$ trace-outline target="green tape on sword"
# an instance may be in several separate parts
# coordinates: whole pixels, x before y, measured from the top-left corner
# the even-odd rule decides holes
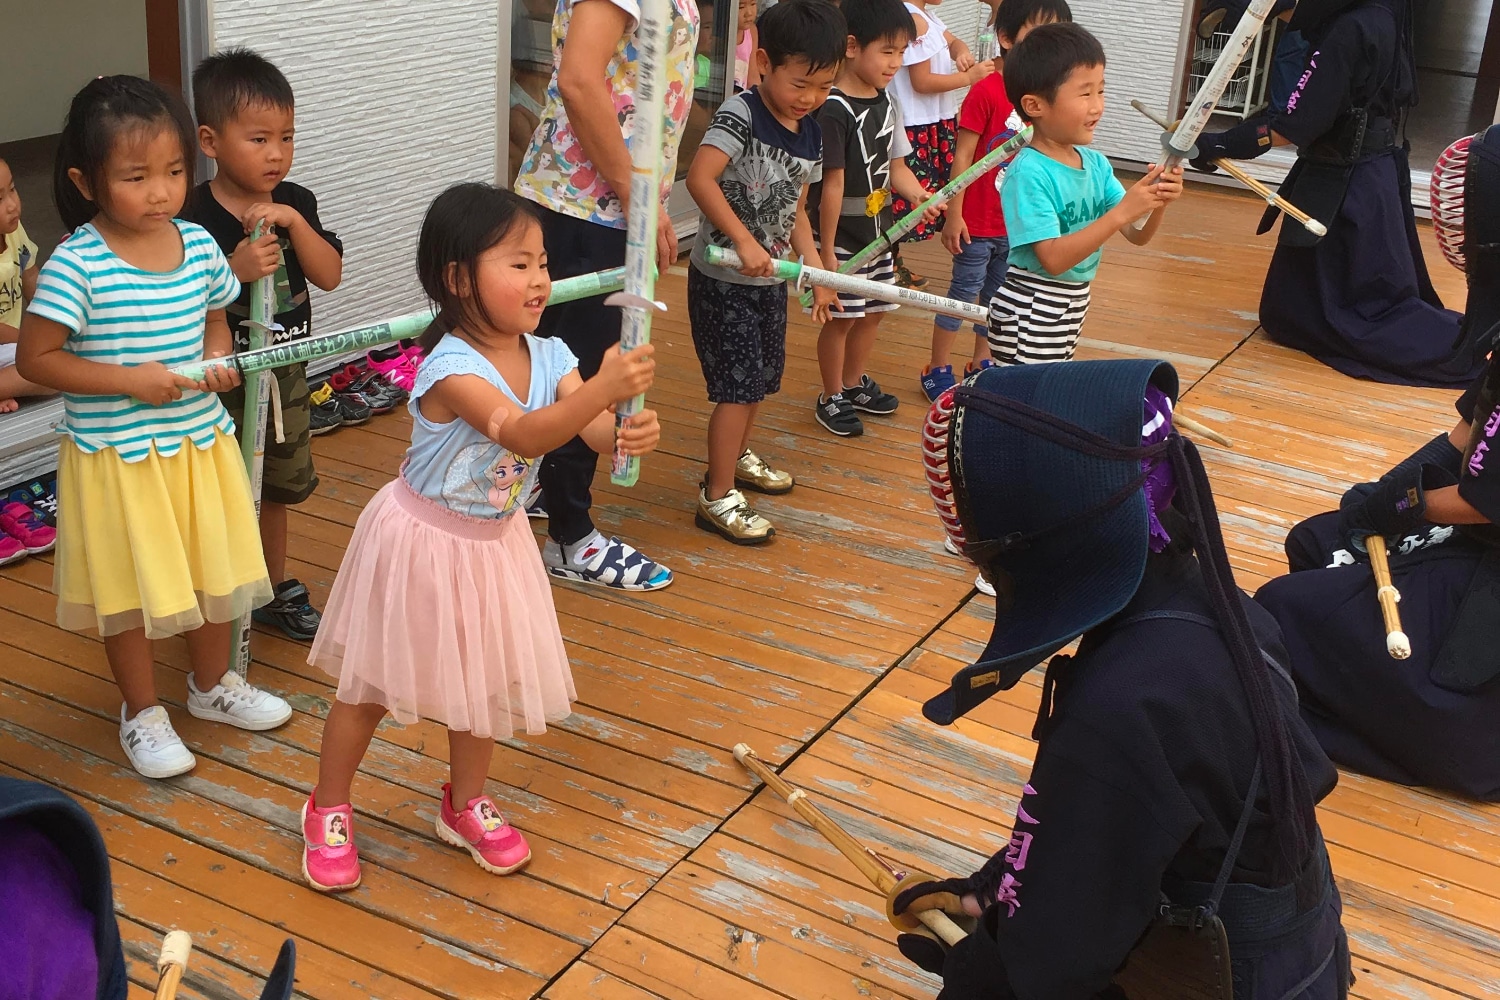
[[[422,311],[379,323],[331,334],[278,344],[220,359],[196,361],[173,366],[173,372],[200,381],[209,368],[231,363],[244,375],[353,352],[367,350],[420,335],[432,321],[431,311]],[[559,280],[553,284],[547,304],[552,305],[614,291],[624,286],[624,271],[622,267]]]
[[[852,273],[896,245],[899,240],[917,227],[928,209],[944,203],[977,181],[991,170],[1013,157],[1030,142],[1033,132],[1032,125],[1026,125],[1014,136],[982,157],[898,221],[873,241],[839,266],[839,273]],[[808,291],[802,296],[801,304],[809,308],[813,302]]]

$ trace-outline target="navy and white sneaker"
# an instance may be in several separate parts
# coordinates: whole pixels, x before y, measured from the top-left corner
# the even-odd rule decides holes
[[[670,585],[673,581],[672,573],[616,537],[606,538],[596,530],[592,536],[565,546],[548,537],[544,545],[541,557],[550,575],[561,579],[630,591],[655,591]]]
[[[942,393],[956,384],[953,367],[949,365],[931,366],[924,368],[920,380],[921,388],[929,402],[935,402]]]
[[[252,617],[254,621],[275,627],[293,640],[308,641],[315,637],[321,621],[321,614],[311,605],[309,592],[304,584],[292,577],[274,587],[272,601],[253,611]]]
[[[539,482],[536,482],[524,500],[523,505],[528,518],[545,520],[550,517],[545,505],[545,496]]]
[[[843,437],[861,436],[864,428],[852,405],[843,393],[826,398],[820,395],[815,406],[815,417],[820,425],[833,434]]]
[[[883,391],[877,383],[865,373],[857,386],[844,388],[841,395],[858,411],[879,415],[888,415],[895,412],[899,406],[899,400],[892,394]]]

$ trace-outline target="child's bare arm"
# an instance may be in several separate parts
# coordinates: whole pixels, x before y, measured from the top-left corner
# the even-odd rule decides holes
[[[891,190],[916,206],[924,202],[933,194],[918,179],[903,159],[892,160],[890,168]],[[949,207],[946,202],[928,209],[924,214],[923,221],[933,221]]]
[[[965,72],[974,66],[976,62],[969,48],[965,42],[958,38],[950,31],[945,31],[944,38],[948,45],[949,52],[954,61],[956,68],[961,72]]]
[[[1156,193],[1161,202],[1148,217],[1145,225],[1138,229],[1131,223],[1121,228],[1120,232],[1132,245],[1143,246],[1151,241],[1159,227],[1165,211],[1166,205],[1180,197],[1183,189],[1183,172],[1181,167],[1177,167],[1171,172],[1164,172],[1160,174],[1156,184]]]
[[[459,418],[514,454],[527,458],[540,457],[579,435],[613,405],[647,390],[654,376],[653,348],[648,343],[622,356],[618,347],[609,348],[598,374],[583,382],[574,370],[559,382],[557,403],[527,412],[500,390],[478,375],[453,375],[439,381],[420,399],[419,406],[425,418],[440,423]]]
[[[844,169],[824,169],[821,195],[818,208],[821,243],[820,255],[824,269],[837,271],[838,263],[835,248],[836,233],[841,214],[844,188]]]
[[[259,203],[251,206],[242,218],[247,231],[253,231],[255,225],[262,220],[286,233],[297,255],[297,261],[308,281],[322,290],[331,291],[340,284],[342,275],[342,256],[296,209],[288,205],[273,203]]]
[[[939,94],[973,85],[995,71],[993,61],[972,64],[966,71],[943,74],[933,73],[929,60],[909,65],[908,69],[913,90],[923,94]]]
[[[181,397],[182,390],[199,388],[198,383],[173,373],[159,362],[148,362],[140,365],[126,366],[89,360],[63,350],[70,332],[63,324],[29,313],[23,318],[17,352],[16,371],[23,379],[55,390],[81,395],[129,395],[149,404],[158,406]]]
[[[799,198],[790,239],[793,250],[805,262],[819,262],[820,258],[806,209],[806,203],[809,187],[805,186]],[[823,324],[831,318],[830,309],[840,309],[837,300],[837,293],[827,288],[814,286],[812,290],[814,299],[812,318],[814,323]]]
[[[701,144],[692,161],[686,183],[695,204],[716,229],[730,238],[742,262],[741,273],[751,277],[770,277],[772,270],[771,256],[758,242],[724,197],[719,181],[729,162],[729,155],[715,146]]]
[[[1124,199],[1102,216],[1083,229],[1032,245],[1038,261],[1049,274],[1058,275],[1070,270],[1103,246],[1112,235],[1133,229],[1134,221],[1153,212],[1166,202],[1156,182],[1163,172],[1159,166],[1153,164],[1144,177],[1127,191]],[[1127,238],[1135,242],[1135,238],[1127,233]]]

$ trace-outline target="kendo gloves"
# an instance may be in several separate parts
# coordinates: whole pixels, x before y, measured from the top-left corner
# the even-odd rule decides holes
[[[1340,503],[1340,534],[1346,546],[1354,551],[1365,552],[1364,539],[1373,533],[1388,537],[1397,537],[1421,531],[1427,527],[1426,508],[1426,491],[1457,484],[1461,455],[1445,434],[1436,437],[1381,478],[1378,482],[1357,484],[1345,493]]]
[[[1212,161],[1220,159],[1246,160],[1255,158],[1272,148],[1272,132],[1269,119],[1253,119],[1224,132],[1199,134],[1196,144],[1199,155],[1191,160],[1190,164],[1196,169],[1203,172],[1215,172],[1217,168]]]

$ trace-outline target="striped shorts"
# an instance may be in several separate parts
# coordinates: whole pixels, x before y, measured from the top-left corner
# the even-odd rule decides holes
[[[991,301],[987,338],[996,361],[1002,364],[1024,364],[1071,360],[1090,302],[1090,283],[1063,281],[1042,277],[1012,266]]]
[[[892,311],[900,308],[897,303],[865,298],[857,294],[840,291],[837,298],[843,311],[833,311],[833,319],[857,319],[869,315]],[[851,273],[852,276],[893,285],[895,284],[895,274],[893,254],[887,251]],[[854,255],[854,251],[849,251],[835,245],[835,254],[840,266]],[[804,313],[811,313],[810,309],[804,307]]]

